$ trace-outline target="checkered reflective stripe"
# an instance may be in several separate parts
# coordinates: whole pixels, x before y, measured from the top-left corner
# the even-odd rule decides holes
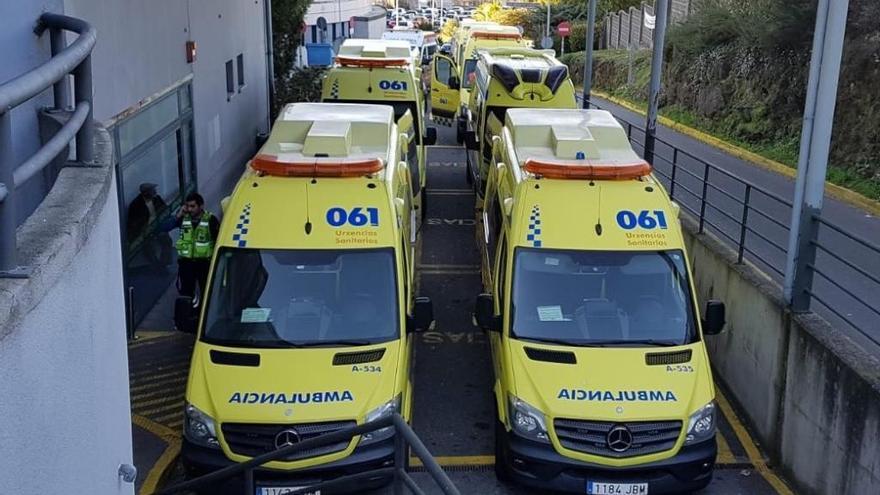
[[[432,119],[434,123],[442,126],[449,127],[453,127],[455,123],[455,119],[453,118],[442,116],[436,114],[432,114]]]
[[[232,237],[232,241],[237,242],[237,247],[244,248],[247,244],[247,236],[249,228],[251,209],[251,204],[247,203],[244,207],[236,225],[235,232]]]
[[[542,244],[541,239],[541,226],[540,207],[536,205],[532,207],[527,233],[527,241],[531,242],[533,247],[541,247]]]
[[[333,99],[339,99],[339,79],[334,79],[331,86],[330,97]]]

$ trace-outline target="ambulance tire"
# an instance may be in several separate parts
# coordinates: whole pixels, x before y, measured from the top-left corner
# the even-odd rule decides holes
[[[456,125],[456,142],[460,145],[464,143],[464,135],[466,131],[466,124],[463,120],[459,119]]]
[[[424,223],[427,213],[427,205],[428,197],[425,191],[425,187],[423,187],[420,192],[421,204],[421,210],[420,214],[421,218],[421,222]]]
[[[512,478],[509,472],[509,467],[507,459],[507,452],[504,445],[503,438],[507,433],[503,425],[496,414],[495,427],[495,462],[494,466],[496,477],[500,482],[511,482]]]

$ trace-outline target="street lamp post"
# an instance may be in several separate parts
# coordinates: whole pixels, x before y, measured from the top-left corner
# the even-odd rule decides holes
[[[585,63],[583,76],[584,78],[583,101],[583,108],[588,109],[590,105],[590,98],[592,83],[592,74],[593,46],[595,26],[596,6],[596,0],[590,0],[588,10],[588,20],[585,44]]]

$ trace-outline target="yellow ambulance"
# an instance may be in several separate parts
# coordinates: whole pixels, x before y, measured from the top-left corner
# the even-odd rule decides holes
[[[385,104],[393,108],[399,131],[407,135],[405,159],[412,177],[414,209],[418,212],[417,218],[421,221],[425,214],[427,197],[425,193],[427,151],[425,147],[436,143],[436,129],[427,127],[426,122],[424,93],[422,83],[422,71],[418,54],[412,50],[409,42],[405,40],[380,40],[346,39],[340,47],[334,64],[323,81],[321,101],[325,102]]]
[[[467,154],[467,167],[468,181],[474,184],[478,194],[482,194],[491,157],[492,147],[492,137],[500,135],[507,110],[511,108],[560,108],[573,109],[578,108],[573,84],[569,76],[568,67],[555,58],[552,50],[537,50],[529,48],[495,48],[478,51],[474,87],[468,103],[466,143],[469,150]]]
[[[678,219],[678,209],[651,173],[651,167],[634,153],[620,124],[608,112],[593,110],[510,109],[501,136],[496,138],[481,221],[484,289],[475,306],[476,321],[490,336],[496,406],[496,475],[542,490],[598,495],[614,494],[649,495],[696,490],[710,483],[716,456],[716,409],[713,379],[702,335],[718,333],[724,325],[724,304],[709,300],[702,321],[699,316],[688,259]]]
[[[182,461],[188,472],[195,474],[213,471],[292,444],[369,421],[397,412],[408,420],[412,414],[411,364],[414,332],[427,328],[433,319],[430,300],[413,296],[414,238],[410,172],[400,153],[405,146],[389,106],[349,104],[298,103],[284,107],[267,141],[249,165],[226,204],[187,381]],[[266,464],[256,472],[254,491],[257,495],[276,495],[324,481],[393,464],[393,429],[384,429]],[[180,329],[188,321],[187,300],[178,301],[175,317]],[[388,480],[376,478],[353,489],[382,484]]]
[[[456,126],[458,143],[463,142],[468,116],[466,107],[470,97],[470,91],[474,84],[474,75],[476,68],[478,50],[502,47],[531,47],[531,41],[524,39],[518,28],[511,26],[487,25],[464,30],[457,40],[452,56],[439,53],[435,54],[431,70],[431,107],[432,117],[435,123],[449,127]]]

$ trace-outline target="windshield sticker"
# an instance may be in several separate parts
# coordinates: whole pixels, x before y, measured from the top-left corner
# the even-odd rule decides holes
[[[227,403],[234,404],[296,404],[319,403],[349,402],[354,400],[352,393],[348,390],[342,391],[311,392],[301,393],[267,393],[245,392],[234,392],[229,399]]]
[[[241,323],[264,323],[269,321],[271,310],[271,308],[246,308],[242,310],[241,319]]]
[[[237,247],[242,248],[247,246],[247,236],[249,228],[251,209],[251,203],[247,203],[244,207],[240,215],[233,234],[232,240],[237,243]]]
[[[561,261],[557,258],[556,258],[549,257],[545,258],[545,265],[554,266],[559,266],[560,262]]]
[[[568,319],[564,318],[562,311],[561,306],[557,305],[555,306],[538,306],[537,309],[539,320],[543,322],[562,321],[571,321]]]
[[[529,223],[527,231],[527,241],[531,242],[533,247],[541,247],[542,244],[541,239],[541,222],[540,209],[539,205],[534,205],[529,218]]]
[[[560,389],[557,399],[575,401],[614,402],[677,402],[677,398],[673,392],[669,390],[664,391],[660,390],[627,390],[623,391],[572,389]]]

